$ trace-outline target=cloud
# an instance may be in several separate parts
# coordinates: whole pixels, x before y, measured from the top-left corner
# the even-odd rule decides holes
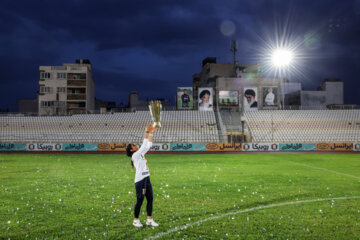
[[[138,90],[143,98],[156,96],[171,97],[178,85],[191,86],[192,75],[201,70],[201,60],[208,56],[216,56],[219,62],[226,63],[231,62],[230,39],[237,39],[239,43],[238,60],[242,63],[257,63],[263,58],[261,49],[270,42],[285,35],[301,43],[301,52],[308,57],[302,66],[306,75],[304,82],[309,86],[318,85],[326,75],[344,78],[346,91],[352,91],[351,86],[358,86],[351,76],[358,76],[360,32],[360,6],[359,1],[318,0],[269,1],[265,0],[250,1],[228,0],[220,2],[216,0],[200,1],[189,0],[127,1],[87,1],[83,0],[45,1],[19,1],[3,0],[0,12],[0,70],[3,74],[0,92],[1,106],[16,106],[16,98],[23,96],[31,96],[37,91],[38,65],[60,65],[65,62],[72,62],[78,58],[89,58],[93,64],[97,97],[109,100],[120,98],[127,102],[128,93],[132,90]],[[224,21],[231,21],[236,25],[231,36],[224,36],[219,29]],[[349,103],[360,103],[357,97],[347,98]]]
[[[6,58],[0,57],[0,71],[2,74],[0,84],[0,109],[10,108],[11,111],[17,111],[18,99],[23,98],[35,98],[37,93],[38,85],[38,76],[36,67],[32,63],[30,59],[26,60],[11,58],[10,57]],[[36,73],[34,74],[28,74],[30,73]]]
[[[100,99],[105,99],[107,100],[112,99],[113,101],[127,103],[128,101],[128,97],[131,91],[138,91],[140,99],[151,98],[151,99],[162,98],[166,98],[170,100],[175,93],[176,89],[173,84],[173,83],[165,79],[161,79],[157,78],[140,76],[132,73],[126,72],[119,73],[115,72],[105,71],[95,68],[93,71],[93,77],[95,81],[95,85],[100,87],[96,89],[96,97]]]
[[[172,46],[179,44],[184,44],[189,45],[212,42],[216,41],[216,35],[219,35],[218,30],[218,22],[213,16],[200,14],[204,11],[200,8],[191,9],[192,6],[197,6],[189,1],[184,1],[180,3],[184,6],[177,5],[177,1],[158,1],[156,5],[147,1],[114,1],[106,1],[102,4],[99,4],[94,1],[79,2],[69,1],[47,1],[40,3],[35,1],[34,4],[26,2],[23,4],[16,4],[7,0],[4,6],[8,15],[19,16],[35,24],[46,32],[42,37],[50,37],[60,32],[67,36],[72,36],[66,41],[93,41],[97,50],[139,47],[144,47],[150,49],[159,50],[165,48],[171,49],[167,54],[171,53]],[[13,27],[23,29],[24,25],[13,23]],[[166,51],[159,51],[162,54]],[[209,8],[204,7],[205,10]]]

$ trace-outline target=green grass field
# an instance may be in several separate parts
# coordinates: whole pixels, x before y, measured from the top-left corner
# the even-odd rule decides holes
[[[180,154],[168,155],[152,154],[147,156],[154,190],[154,208],[153,217],[161,225],[154,229],[147,227],[141,229],[133,228],[132,223],[135,200],[134,177],[135,172],[131,169],[130,160],[123,154],[0,154],[0,239],[142,239],[146,238],[159,239],[331,239],[360,239],[360,197],[360,160],[360,154]],[[140,217],[143,223],[146,217],[146,199],[142,208]]]

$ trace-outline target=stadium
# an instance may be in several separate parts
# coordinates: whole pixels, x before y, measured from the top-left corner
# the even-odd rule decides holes
[[[130,2],[94,4],[89,1],[67,1],[59,5],[55,2],[29,5],[4,3],[0,16],[15,22],[0,37],[12,52],[1,54],[17,55],[0,64],[3,75],[0,83],[0,239],[68,240],[131,239],[360,239],[360,109],[356,99],[358,82],[353,81],[358,74],[358,43],[352,44],[350,30],[358,33],[359,14],[346,10],[346,17],[338,17],[342,10],[338,5],[319,0],[316,4],[292,1],[294,12],[301,16],[301,24],[282,23],[274,23],[275,37],[269,40],[271,6],[253,1],[231,1],[214,7],[212,1],[192,1],[174,5],[170,1],[145,3],[144,9]],[[18,102],[18,111],[4,111],[5,104],[11,105],[15,98]],[[230,41],[231,62],[224,62],[230,57],[223,53],[223,45]],[[309,11],[320,6],[329,10],[325,15]],[[50,65],[87,55],[90,59],[78,59],[74,62]],[[27,74],[35,76],[35,85],[27,82]],[[282,1],[273,1],[279,9],[285,8]],[[27,98],[31,89],[37,97]],[[255,19],[261,19],[262,24],[256,25]],[[66,7],[70,13],[58,11]],[[351,5],[353,12],[360,7]]]
[[[325,109],[289,110],[281,109],[281,99],[277,97],[278,105],[249,111],[241,111],[241,104],[224,104],[223,108],[220,103],[233,102],[220,100],[220,92],[214,88],[216,99],[212,111],[202,111],[193,107],[186,109],[163,108],[161,112],[161,127],[155,133],[152,147],[148,156],[154,188],[154,216],[161,225],[157,228],[145,228],[140,231],[131,226],[134,200],[133,177],[134,172],[131,168],[129,158],[125,156],[125,149],[128,143],[136,143],[140,145],[144,136],[144,126],[154,121],[150,111],[140,107],[123,112],[111,112],[100,114],[74,114],[62,115],[4,114],[0,116],[1,132],[0,138],[1,188],[1,239],[222,239],[356,239],[359,235],[360,182],[359,161],[360,140],[360,109]],[[236,102],[241,102],[242,95],[236,94]],[[240,79],[236,77],[231,79],[235,83]],[[144,206],[141,215],[145,217]],[[200,92],[198,87],[193,92]]]

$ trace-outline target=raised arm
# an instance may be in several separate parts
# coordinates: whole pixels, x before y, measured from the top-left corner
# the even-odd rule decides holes
[[[148,123],[147,128],[149,131],[148,135],[149,133],[148,137],[149,143],[152,143],[153,137],[154,132],[158,129],[152,126],[154,125],[150,124],[150,126]]]
[[[150,130],[151,132],[152,127],[151,123],[147,123],[145,130],[145,134],[144,138],[149,140]]]
[[[146,126],[145,131],[145,135],[144,140],[139,150],[139,153],[144,154],[151,148],[152,144],[153,134],[156,129],[156,128],[153,127],[152,124],[148,123]]]

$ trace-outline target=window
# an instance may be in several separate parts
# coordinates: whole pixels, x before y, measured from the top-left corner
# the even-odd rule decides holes
[[[41,79],[49,79],[50,77],[50,73],[46,72],[42,72],[41,75]]]
[[[65,87],[57,87],[57,93],[65,93]]]
[[[84,108],[85,106],[85,102],[81,102],[79,103],[71,103],[70,107],[73,108]]]
[[[40,93],[50,93],[51,91],[51,87],[47,87],[41,86],[40,89]]]
[[[71,89],[71,93],[74,94],[80,94],[80,89]]]
[[[57,73],[57,78],[64,79],[66,79],[66,73]]]
[[[71,77],[71,79],[78,80],[83,79],[81,80],[86,80],[86,73],[74,73]]]
[[[65,102],[63,101],[55,101],[54,104],[55,107],[65,107]]]
[[[40,103],[41,107],[49,107],[53,106],[53,101],[41,101]]]

